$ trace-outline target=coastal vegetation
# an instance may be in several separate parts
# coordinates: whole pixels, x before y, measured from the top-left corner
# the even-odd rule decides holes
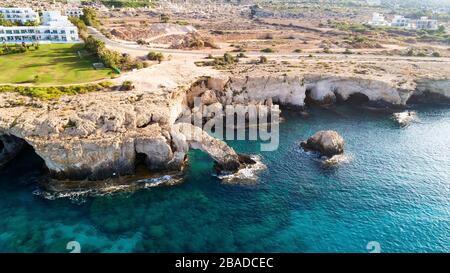
[[[32,46],[27,50],[19,54],[10,54],[0,57],[0,84],[26,84],[45,85],[74,84],[97,81],[111,76],[111,69],[93,69],[92,64],[98,61],[97,57],[87,52],[82,44],[48,44],[48,45],[38,45],[39,50]]]
[[[122,85],[120,89],[120,90],[125,91],[129,91],[134,89],[135,88],[132,81],[124,81],[122,84]]]
[[[96,38],[92,36],[88,36],[85,41],[85,48],[90,52],[96,56],[105,66],[116,70],[118,69],[122,70],[126,70],[139,69],[145,67],[143,61],[133,58],[129,55],[125,54],[120,54],[119,52],[106,48],[105,43]]]
[[[87,27],[85,22],[81,19],[77,17],[72,16],[68,18],[72,24],[76,26],[78,30],[78,33],[81,39],[84,40],[87,38]]]
[[[196,62],[197,67],[198,66],[212,66],[216,68],[225,68],[230,66],[239,62],[239,57],[235,57],[229,53],[228,52],[221,56],[215,56],[217,57],[212,56],[208,56],[208,59],[212,59],[212,61],[204,61]],[[246,56],[242,57],[246,59]]]
[[[142,0],[101,0],[101,3],[108,7],[123,8],[136,8],[150,6],[148,7],[153,7],[154,5],[154,1]]]
[[[83,15],[79,17],[87,26],[91,26],[95,27],[99,25],[99,22],[95,9],[91,8],[83,8]]]
[[[24,53],[30,50],[30,51],[37,50],[41,47],[40,46],[39,44],[31,44],[33,45],[27,44],[14,44],[10,45],[4,44],[0,49],[0,56],[3,55],[16,54],[20,53]]]
[[[375,35],[373,34],[383,35],[394,38],[406,38],[410,40],[413,39],[418,41],[427,42],[438,42],[443,43],[450,44],[450,34],[447,32],[445,27],[441,25],[437,30],[425,30],[401,29],[394,27],[385,26],[381,27],[376,27],[365,24],[351,22],[339,21],[333,21],[329,20],[327,23],[327,26],[333,28],[343,31],[358,35]],[[360,39],[364,36],[358,36],[358,39]],[[356,39],[352,42],[358,42]],[[367,40],[369,38],[363,37]]]
[[[160,52],[154,52],[152,51],[147,54],[147,58],[152,61],[158,61],[160,64],[164,59],[164,55]]]
[[[14,92],[24,96],[27,96],[44,100],[48,100],[57,99],[64,95],[75,95],[106,90],[106,89],[111,88],[112,84],[113,83],[106,81],[98,83],[92,84],[79,85],[67,86],[50,86],[46,87],[28,86],[0,85],[0,93],[5,92]]]
[[[275,53],[276,51],[272,48],[264,48],[266,49],[262,49],[261,52],[266,53]]]

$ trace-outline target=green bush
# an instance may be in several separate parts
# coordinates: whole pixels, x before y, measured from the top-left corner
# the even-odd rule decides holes
[[[261,52],[268,53],[273,53],[276,51],[274,49],[270,48],[264,48],[266,49],[262,49]]]
[[[68,18],[70,22],[78,28],[78,32],[80,33],[84,31],[85,32],[87,31],[87,27],[84,21],[77,17],[71,16]]]
[[[268,60],[266,56],[260,56],[259,61],[260,64],[264,64],[268,63]]]
[[[323,53],[329,54],[332,53],[330,49],[331,48],[326,47],[323,49]]]
[[[161,14],[160,19],[161,22],[164,23],[168,23],[170,19],[169,15],[165,14]]]
[[[223,62],[226,64],[231,64],[235,63],[235,60],[233,56],[229,53],[225,53],[223,57]]]
[[[129,91],[134,89],[134,86],[132,82],[130,81],[124,81],[122,84],[121,88],[120,89],[120,90],[125,91]]]
[[[95,9],[93,8],[85,7],[87,8],[83,8],[83,15],[79,18],[88,26],[94,26],[94,27],[99,25],[99,23]]]
[[[97,84],[78,85],[70,86],[60,86],[40,87],[22,86],[18,86],[4,85],[0,86],[0,92],[13,92],[21,94],[19,95],[27,96],[44,100],[50,100],[57,99],[64,95],[74,95],[101,91],[110,88],[113,84],[109,82],[102,82]]]
[[[349,55],[354,53],[348,48],[346,48],[344,52],[342,53],[344,54],[346,54]]]
[[[432,55],[434,57],[441,57],[441,54],[438,52],[433,52]]]
[[[0,49],[0,55],[16,54],[28,52],[26,51],[30,50],[35,50],[39,49],[39,45],[38,44],[34,44],[33,47],[31,45],[27,45],[23,43],[22,44],[8,45],[4,44]]]
[[[164,55],[160,52],[155,52],[151,51],[153,52],[149,52],[147,56],[148,59],[154,61],[158,61],[160,64],[164,59]]]

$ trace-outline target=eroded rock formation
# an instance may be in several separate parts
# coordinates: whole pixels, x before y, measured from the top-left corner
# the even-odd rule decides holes
[[[197,114],[201,108],[206,118],[213,118],[218,111],[228,105],[250,105],[274,107],[279,104],[305,107],[305,100],[309,98],[319,103],[328,103],[336,101],[367,100],[371,102],[382,102],[394,105],[405,105],[410,97],[431,94],[445,98],[450,98],[450,80],[441,79],[419,80],[399,86],[392,83],[364,78],[323,75],[290,75],[243,77],[226,76],[204,78],[192,85],[180,86],[176,88],[162,88],[152,91],[137,90],[129,92],[92,93],[70,97],[64,97],[57,101],[42,102],[11,93],[0,93],[0,135],[10,135],[26,141],[44,161],[53,176],[62,179],[82,179],[97,180],[118,175],[134,174],[138,159],[143,159],[149,170],[182,170],[189,149],[200,149],[208,153],[217,164],[217,171],[234,171],[246,164],[245,160],[222,141],[213,138],[201,129],[191,125],[192,115]],[[330,135],[330,148],[327,141],[317,149],[326,155],[330,155],[341,152],[341,138]],[[6,151],[17,151],[8,147],[8,141],[2,141],[2,149],[3,159],[12,159],[10,152],[5,156]],[[194,97],[198,97],[203,107],[195,109]]]
[[[306,141],[301,142],[301,145],[304,149],[309,150],[316,151],[325,156],[330,157],[344,153],[344,139],[335,131],[327,130],[329,131],[320,131],[316,133],[312,136]]]

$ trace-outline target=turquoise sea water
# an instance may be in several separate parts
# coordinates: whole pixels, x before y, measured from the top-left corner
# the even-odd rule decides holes
[[[213,164],[206,154],[195,151],[190,154],[190,162],[184,183],[175,186],[154,188],[134,192],[84,198],[82,202],[69,199],[48,200],[33,194],[37,187],[37,181],[42,174],[38,160],[30,153],[24,153],[10,166],[0,172],[0,252],[69,252],[65,245],[70,241],[79,241],[82,252],[365,252],[369,241],[379,241],[382,252],[450,252],[450,107],[422,106],[416,109],[421,120],[405,128],[400,128],[390,120],[389,115],[344,107],[337,108],[342,115],[314,108],[309,118],[303,118],[294,112],[286,112],[280,128],[280,146],[277,151],[260,153],[258,142],[229,142],[237,151],[261,155],[268,169],[261,173],[259,181],[251,185],[225,185],[217,178],[211,175]],[[324,168],[313,154],[307,154],[297,147],[299,142],[321,129],[335,129],[346,139],[346,153],[351,161],[332,168]]]

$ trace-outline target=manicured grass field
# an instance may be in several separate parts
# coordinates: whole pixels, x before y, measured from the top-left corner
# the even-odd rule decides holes
[[[26,83],[33,83],[37,85],[50,85],[73,84],[89,82],[111,77],[112,69],[103,69],[97,70],[93,69],[92,64],[97,61],[94,57],[88,54],[84,49],[82,44],[50,44],[48,45],[41,45],[38,50],[32,50],[22,53],[0,56],[0,84],[7,83],[11,84]],[[82,57],[79,56],[78,51],[81,52]]]

